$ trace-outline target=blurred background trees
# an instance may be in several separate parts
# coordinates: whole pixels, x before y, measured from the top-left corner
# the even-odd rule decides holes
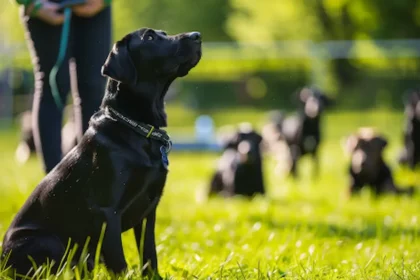
[[[385,50],[373,40],[400,40],[415,39],[420,36],[420,1],[404,0],[393,1],[375,0],[368,1],[360,0],[206,0],[114,0],[114,39],[118,39],[126,33],[140,27],[147,26],[166,30],[170,33],[197,30],[203,34],[205,44],[203,61],[194,73],[176,86],[180,93],[178,100],[193,108],[204,110],[222,106],[239,105],[266,108],[287,108],[294,105],[290,95],[300,86],[314,83],[339,98],[338,106],[352,108],[369,108],[373,106],[401,107],[401,96],[405,89],[416,86],[419,77],[420,55],[412,51],[420,46],[416,40]],[[0,14],[0,33],[3,46],[24,46],[13,54],[13,65],[31,69],[16,5],[13,0],[1,0],[3,4]],[[331,51],[325,43],[338,40],[350,41],[344,48],[334,44],[333,53],[337,51],[343,55],[331,57]],[[6,66],[0,53],[0,68]],[[363,40],[363,44],[352,43],[351,40]],[[395,57],[396,52],[403,55]]]

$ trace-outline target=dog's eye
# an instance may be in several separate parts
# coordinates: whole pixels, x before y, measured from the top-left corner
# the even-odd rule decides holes
[[[167,36],[167,33],[166,32],[162,32],[160,33],[164,36]]]
[[[147,35],[146,40],[150,41],[154,40],[154,37],[151,35]]]

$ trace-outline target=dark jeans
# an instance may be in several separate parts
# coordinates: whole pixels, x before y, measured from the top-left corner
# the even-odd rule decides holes
[[[106,80],[101,74],[101,67],[105,61],[111,47],[111,8],[108,7],[92,18],[83,18],[72,15],[70,37],[66,57],[57,74],[57,83],[63,102],[67,99],[68,93],[72,91],[77,134],[79,141],[87,128],[90,117],[98,110],[104,93]],[[43,159],[44,169],[47,173],[59,163],[62,157],[61,144],[61,130],[63,119],[63,110],[57,107],[53,98],[49,82],[49,74],[57,59],[62,26],[52,26],[36,18],[23,19],[26,32],[26,39],[30,48],[35,77],[35,89],[33,105],[33,131],[37,152]]]

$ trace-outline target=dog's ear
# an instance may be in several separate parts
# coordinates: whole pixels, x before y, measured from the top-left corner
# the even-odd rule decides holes
[[[377,146],[380,150],[381,152],[388,144],[388,142],[384,137],[380,136],[375,136],[371,141],[373,142],[375,146]]]
[[[324,94],[322,94],[321,97],[321,99],[325,107],[329,107],[334,106],[335,103],[335,99]]]
[[[313,93],[311,89],[307,87],[306,87],[302,88],[302,89],[298,91],[298,100],[303,103],[307,103],[306,102],[308,99]]]
[[[259,144],[263,141],[263,137],[259,134],[260,133],[254,132],[255,140],[256,138],[256,143]]]
[[[101,70],[102,75],[127,85],[132,85],[136,84],[137,80],[137,73],[136,68],[131,58],[129,51],[129,45],[130,39],[132,35],[128,34],[121,40],[115,43]]]
[[[349,136],[348,137],[341,140],[341,145],[346,155],[351,155],[354,151],[357,145],[358,145],[359,139],[357,135],[353,134]]]
[[[236,149],[240,141],[239,140],[239,133],[235,133],[231,135],[230,136],[224,144],[224,149]]]

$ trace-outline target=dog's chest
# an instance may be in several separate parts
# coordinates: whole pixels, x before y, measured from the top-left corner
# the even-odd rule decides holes
[[[315,136],[311,135],[310,135],[303,137],[303,144],[302,142],[303,148],[303,150],[306,152],[313,152],[315,151],[318,144],[318,142]]]
[[[150,212],[156,208],[163,193],[163,189],[166,181],[166,170],[157,170],[149,171],[147,175],[141,172],[133,175],[127,183],[125,191],[118,207],[122,214],[122,224],[123,230],[127,230],[140,223]]]

